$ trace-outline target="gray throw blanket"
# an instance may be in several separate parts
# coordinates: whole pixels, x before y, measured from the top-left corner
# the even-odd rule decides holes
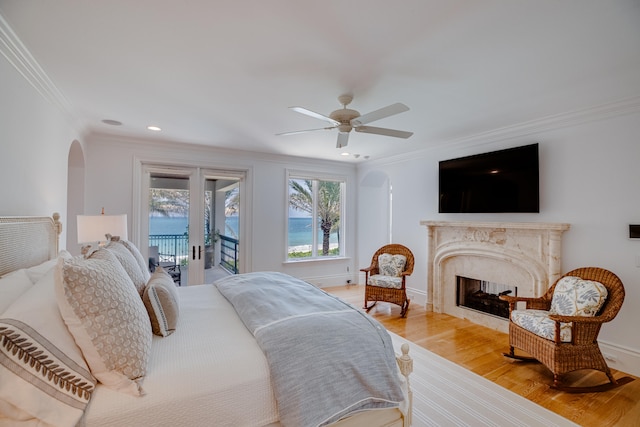
[[[254,336],[265,354],[269,365],[281,422],[284,426],[299,427],[327,425],[357,412],[370,409],[398,407],[404,398],[391,340],[385,328],[374,319],[310,284],[285,274],[274,272],[260,272],[231,276],[214,283],[235,308],[245,325]]]

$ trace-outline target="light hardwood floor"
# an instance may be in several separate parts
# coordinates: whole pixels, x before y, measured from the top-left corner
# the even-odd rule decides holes
[[[415,304],[410,305],[406,318],[400,318],[400,306],[379,302],[369,313],[384,325],[388,330],[510,390],[580,425],[588,427],[625,426],[640,426],[640,379],[610,391],[599,393],[571,394],[551,389],[552,375],[542,364],[514,362],[501,355],[508,350],[508,335],[452,316],[428,312],[422,307]],[[349,285],[323,289],[358,307],[363,307],[364,286]],[[594,385],[606,381],[604,374],[597,372],[592,373],[581,371],[567,377],[580,385]],[[613,370],[614,375],[617,379],[627,374]]]

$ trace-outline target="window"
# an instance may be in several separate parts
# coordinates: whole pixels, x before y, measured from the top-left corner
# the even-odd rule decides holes
[[[290,173],[287,181],[289,198],[288,197],[287,260],[314,259],[343,256],[344,245],[341,240],[344,192],[345,184],[344,180],[336,179],[321,179]]]

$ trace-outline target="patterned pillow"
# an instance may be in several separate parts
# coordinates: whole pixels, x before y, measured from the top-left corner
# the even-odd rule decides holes
[[[123,244],[118,241],[110,241],[104,248],[111,251],[122,265],[129,276],[141,297],[148,279],[148,277],[145,281],[145,277],[141,271],[139,265],[134,256]]]
[[[30,425],[76,426],[89,402],[97,382],[90,372],[81,352],[63,321],[56,302],[54,286],[54,271],[51,270],[8,308],[0,320],[0,407],[4,417],[0,416],[0,424],[4,425],[2,421],[19,424],[18,420]]]
[[[146,262],[144,258],[136,246],[131,242],[127,240],[119,240],[119,242],[127,248],[132,254],[136,260],[143,275],[145,284],[149,281],[150,277],[149,266],[148,262]]]
[[[162,267],[157,267],[150,279],[144,291],[143,300],[151,321],[152,330],[155,335],[166,337],[174,332],[177,324],[179,313],[178,293],[174,282],[170,275],[163,270]]]
[[[384,253],[378,256],[378,265],[379,271],[381,275],[399,277],[404,270],[406,262],[406,256],[397,254],[393,255],[386,253]]]
[[[550,309],[550,313],[570,316],[586,316],[591,317],[596,315],[606,300],[608,293],[606,287],[602,284],[596,281],[584,280],[578,277],[568,276],[559,280],[555,288]]]
[[[56,267],[56,293],[59,309],[66,324],[83,354],[94,376],[107,387],[132,395],[144,395],[140,385],[145,374],[151,348],[152,334],[149,318],[143,303],[125,270],[110,250],[99,249],[87,257],[61,258]]]

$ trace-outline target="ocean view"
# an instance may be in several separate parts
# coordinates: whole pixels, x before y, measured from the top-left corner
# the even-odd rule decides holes
[[[188,219],[185,217],[171,217],[153,216],[149,218],[149,235],[181,235],[187,232]],[[293,217],[289,219],[289,247],[310,245],[312,240],[311,231],[311,218],[305,218]],[[238,217],[226,217],[226,223],[227,231],[220,233],[234,237],[238,235]],[[330,242],[333,246],[338,243],[337,233],[332,233],[330,237]],[[318,242],[322,242],[322,236],[319,232]]]

